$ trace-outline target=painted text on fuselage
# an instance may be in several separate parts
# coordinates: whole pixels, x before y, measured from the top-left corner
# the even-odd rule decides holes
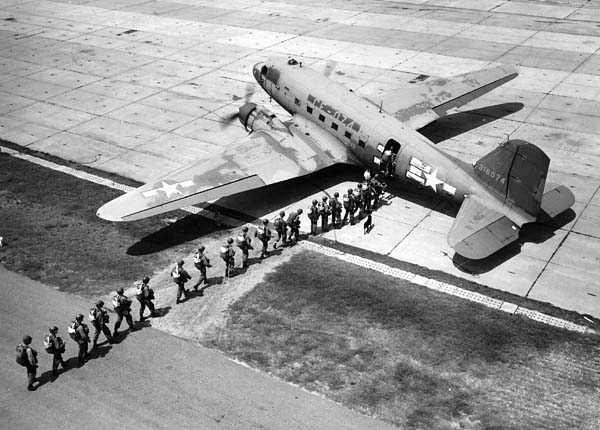
[[[324,103],[319,99],[310,94],[309,94],[307,98],[307,102],[315,107],[320,109],[335,119],[339,121],[346,126],[349,127],[358,132],[362,126],[333,107],[329,105]]]

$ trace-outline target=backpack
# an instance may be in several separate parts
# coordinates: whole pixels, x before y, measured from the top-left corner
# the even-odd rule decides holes
[[[174,282],[177,283],[179,282],[181,275],[178,266],[176,266],[171,272],[171,277],[172,277]]]
[[[139,298],[143,298],[143,289],[144,285],[141,281],[140,283],[136,285],[136,296]]]
[[[112,299],[112,303],[113,307],[115,310],[120,309],[121,305],[121,303],[119,295],[114,295]]]
[[[77,332],[78,325],[77,321],[72,321],[70,325],[68,326],[67,331],[69,335],[74,341],[78,342],[80,339],[80,335],[78,331]]]
[[[88,317],[89,321],[94,322],[96,319],[96,308],[91,308],[88,314]]]
[[[275,219],[274,224],[275,229],[279,231],[283,229],[284,220],[280,217],[279,217]]]
[[[51,339],[51,335],[49,334],[45,336],[43,343],[45,351],[52,354],[53,353],[55,352],[55,348],[53,340]]]
[[[346,210],[348,210],[350,207],[350,198],[345,194],[344,193],[343,200],[343,205]]]
[[[150,300],[153,300],[155,298],[154,291],[153,289],[149,287],[148,290],[148,296],[146,297]]]
[[[19,344],[16,348],[16,360],[17,364],[18,364],[25,367],[29,364],[27,356],[27,348],[24,344]]]
[[[228,256],[229,247],[225,246],[221,246],[220,251],[220,257],[225,260],[229,257]]]
[[[245,241],[246,243],[244,236],[241,234],[237,236],[236,241],[238,247],[240,247],[240,248],[245,246]]]

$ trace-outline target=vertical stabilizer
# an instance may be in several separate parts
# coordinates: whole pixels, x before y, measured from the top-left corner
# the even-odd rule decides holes
[[[533,144],[519,140],[503,142],[498,147],[482,158],[474,166],[474,175],[489,188],[493,190],[505,201],[522,209],[528,213],[535,216],[539,213],[541,200],[543,195],[547,172],[550,160],[542,150]]]

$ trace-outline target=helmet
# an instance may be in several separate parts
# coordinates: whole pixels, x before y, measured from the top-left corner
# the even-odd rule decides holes
[[[23,343],[27,345],[29,345],[30,344],[32,340],[31,336],[27,335],[23,337]]]
[[[233,238],[229,238],[227,241],[228,244],[232,244],[233,242]]]
[[[302,214],[303,212],[303,210],[302,209],[298,209],[297,214]]]
[[[242,230],[243,232],[247,232],[248,231],[248,227],[247,226],[243,226]]]
[[[263,219],[263,224],[266,225],[270,222],[269,221],[268,219]]]
[[[124,289],[121,287],[117,289],[117,293],[120,295],[122,295],[124,293]]]
[[[322,199],[324,201],[325,201],[329,198],[327,196],[323,196]]]
[[[362,189],[362,183],[358,183],[357,186],[358,189]]]
[[[282,211],[278,214],[282,217],[285,216],[285,212],[283,211]]]
[[[184,260],[179,260],[177,264],[179,266],[183,266],[184,264]]]
[[[203,251],[205,250],[205,246],[202,245],[198,247],[198,251]]]
[[[150,278],[146,276],[146,277],[143,278],[143,283],[148,283],[150,280]]]
[[[104,303],[102,300],[98,300],[100,301],[97,301],[95,305],[100,308],[101,307],[105,304]]]
[[[339,197],[339,193],[338,192],[334,192],[334,197],[337,197],[335,198]]]
[[[318,203],[316,199],[313,199],[312,204],[314,205]]]
[[[49,331],[52,333],[56,333],[58,331],[58,327],[54,326],[50,327],[49,326]]]
[[[84,317],[83,314],[79,314],[75,317],[76,321],[80,322],[82,321]]]

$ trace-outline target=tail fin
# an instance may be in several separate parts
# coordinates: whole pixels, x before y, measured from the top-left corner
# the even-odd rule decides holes
[[[538,147],[530,143],[519,140],[513,140],[501,144],[474,164],[474,175],[489,188],[493,189],[500,197],[532,215],[537,216],[540,210],[540,206],[544,190],[549,161],[548,156]]]

